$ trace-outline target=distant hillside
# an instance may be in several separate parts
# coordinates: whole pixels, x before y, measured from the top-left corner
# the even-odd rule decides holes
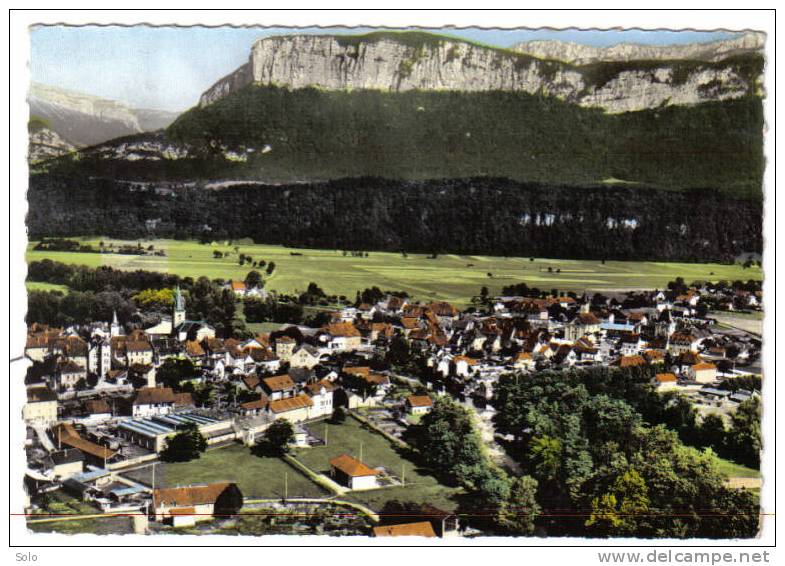
[[[763,117],[761,100],[756,97],[700,105],[692,108],[673,107],[611,116],[550,98],[519,93],[476,93],[352,91],[348,92],[249,86],[207,107],[191,109],[168,128],[166,134],[133,136],[82,151],[78,162],[62,161],[55,169],[120,178],[175,179],[250,179],[263,182],[297,182],[372,175],[396,179],[415,179],[496,176],[522,181],[575,184],[594,183],[611,180],[679,190],[695,187],[713,187],[733,195],[760,198],[763,167],[762,144]]]
[[[50,129],[67,142],[77,147],[89,146],[122,136],[156,130],[166,127],[179,115],[174,112],[131,108],[118,102],[37,83],[31,83],[28,99],[30,114],[46,120],[50,124]]]
[[[554,40],[536,40],[514,44],[511,49],[519,53],[545,59],[552,59],[578,65],[583,65],[601,62],[623,62],[640,60],[659,61],[671,61],[686,60],[710,62],[717,62],[735,55],[761,53],[765,43],[765,34],[756,32],[746,32],[732,39],[711,42],[676,45],[648,45],[629,43],[622,43],[607,47],[598,47]]]

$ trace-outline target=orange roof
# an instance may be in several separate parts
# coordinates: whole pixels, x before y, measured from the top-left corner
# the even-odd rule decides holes
[[[433,401],[429,396],[425,395],[413,395],[407,397],[407,401],[411,407],[429,407],[433,406]]]
[[[454,357],[453,360],[456,363],[463,361],[467,363],[469,365],[475,365],[479,362],[476,359],[465,356],[460,355]]]
[[[327,326],[326,329],[329,334],[333,336],[354,337],[362,336],[360,332],[351,322],[341,322],[339,323],[332,323]]]
[[[344,367],[343,372],[348,374],[364,376],[368,376],[370,373],[370,367],[366,366],[357,366],[355,367]]]
[[[127,339],[126,344],[126,351],[132,351],[141,352],[152,351],[152,347],[149,342],[140,340],[136,340],[132,341]]]
[[[244,282],[240,281],[231,281],[231,288],[236,291],[239,290],[245,290],[246,286]]]
[[[355,477],[374,476],[379,474],[380,472],[369,467],[360,461],[347,454],[343,454],[330,460],[329,464],[347,475],[351,477]]]
[[[515,361],[523,361],[532,360],[532,354],[527,352],[519,352],[515,357]]]
[[[388,376],[375,373],[371,373],[363,377],[368,384],[386,385],[390,383],[390,380]]]
[[[201,356],[205,355],[205,351],[199,343],[195,341],[187,341],[185,344],[185,349],[188,355],[193,356]]]
[[[85,407],[88,413],[92,414],[96,414],[111,413],[111,409],[106,400],[104,399],[95,399],[93,400],[87,400],[85,403]]]
[[[142,387],[138,392],[133,404],[136,405],[160,403],[174,403],[175,397],[172,389],[165,387]]]
[[[709,370],[716,370],[717,368],[715,364],[703,362],[693,365],[692,368],[694,371]]]
[[[655,380],[660,383],[673,382],[677,382],[677,377],[672,373],[661,373],[655,375]]]
[[[431,311],[440,316],[457,316],[459,312],[454,306],[447,302],[440,301],[442,302],[433,302],[428,305]]]
[[[243,403],[241,406],[244,409],[248,410],[265,409],[269,402],[267,397],[262,394],[259,399]]]
[[[174,394],[174,404],[177,406],[195,406],[195,402],[191,393],[187,392],[179,393]]]
[[[406,329],[413,329],[419,327],[419,319],[415,317],[402,317],[401,322],[402,326]]]
[[[428,537],[432,538],[437,536],[429,520],[420,522],[373,527],[373,536],[378,537],[413,536]]]
[[[235,484],[229,483],[215,483],[202,486],[195,486],[164,488],[154,489],[153,494],[154,508],[165,506],[173,506],[178,508],[191,507],[197,505],[214,503],[218,498],[226,489]]]
[[[57,442],[77,449],[86,454],[94,456],[101,459],[109,459],[117,453],[110,449],[92,442],[86,439],[82,438],[70,424],[61,424],[53,429],[54,435]]]
[[[254,374],[252,375],[248,375],[241,377],[244,384],[248,389],[253,390],[259,385],[260,381],[258,377]]]
[[[275,400],[269,403],[270,410],[274,413],[281,413],[301,409],[307,407],[313,406],[313,402],[306,394],[301,394],[294,397]]]
[[[288,374],[275,376],[262,379],[262,382],[268,390],[272,392],[277,391],[281,391],[292,388],[296,385],[294,383]]]
[[[664,352],[657,350],[653,350],[649,349],[651,350],[646,350],[643,354],[650,362],[654,360],[664,360]]]
[[[334,391],[335,387],[332,382],[326,379],[322,379],[321,381],[315,383],[311,383],[305,386],[311,394],[316,395],[320,393],[322,387],[324,387],[327,392]]]
[[[586,313],[580,313],[577,318],[578,322],[584,325],[596,325],[600,323],[600,321],[592,312],[588,312]]]
[[[619,361],[619,366],[623,368],[637,366],[646,365],[646,361],[642,356],[638,355],[632,356],[623,356]]]

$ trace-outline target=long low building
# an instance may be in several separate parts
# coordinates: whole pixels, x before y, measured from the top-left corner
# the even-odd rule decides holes
[[[118,425],[118,436],[142,447],[157,453],[165,448],[166,440],[191,423],[196,424],[200,432],[207,439],[208,445],[236,438],[237,434],[230,420],[221,420],[191,412],[185,412],[141,418],[135,418],[124,421]]]

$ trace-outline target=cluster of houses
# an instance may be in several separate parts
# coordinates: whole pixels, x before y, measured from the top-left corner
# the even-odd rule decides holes
[[[171,313],[153,327],[126,332],[114,315],[112,322],[64,329],[30,325],[25,354],[40,368],[27,378],[27,401],[22,414],[31,431],[28,479],[39,490],[52,485],[69,486],[105,510],[137,505],[145,487],[119,480],[113,470],[158,457],[169,439],[186,425],[195,425],[211,445],[238,441],[253,445],[271,424],[283,418],[297,426],[296,442],[307,443],[307,434],[299,425],[331,416],[336,408],[379,406],[417,417],[431,411],[434,399],[428,394],[392,396],[394,372],[372,369],[396,340],[403,342],[424,361],[433,376],[439,376],[468,396],[482,394],[492,403],[494,384],[504,373],[603,365],[625,367],[654,366],[654,382],[660,390],[699,388],[718,393],[717,382],[743,374],[759,355],[761,342],[752,335],[724,332],[698,311],[705,290],[692,289],[685,293],[655,291],[610,298],[597,296],[498,297],[479,310],[473,308],[463,312],[447,302],[418,303],[391,294],[375,304],[361,304],[336,311],[320,329],[291,325],[244,340],[217,337],[214,328],[204,321],[187,320],[184,296],[176,289]],[[177,525],[191,524],[202,505],[214,505],[227,489],[229,499],[236,500],[236,488],[224,485],[219,491],[161,491],[152,497],[153,515]],[[155,372],[171,358],[190,360],[198,371],[197,381],[233,385],[234,396],[197,404],[192,394],[159,385]],[[330,461],[333,480],[351,490],[377,487],[379,473],[347,454]],[[384,526],[375,536],[390,536],[413,529],[423,536],[431,536],[431,524]],[[751,293],[744,300],[759,307],[761,295]],[[232,289],[241,297],[248,291],[232,282]]]

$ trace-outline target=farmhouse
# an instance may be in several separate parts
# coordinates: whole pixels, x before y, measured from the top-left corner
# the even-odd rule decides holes
[[[330,350],[336,352],[351,351],[360,348],[362,341],[362,336],[360,331],[350,322],[342,322],[338,323],[332,323],[324,328],[329,336],[328,346]]]
[[[717,366],[711,363],[701,362],[690,367],[688,374],[691,379],[699,383],[711,383],[717,380]]]
[[[227,286],[227,288],[233,292],[235,296],[241,297],[245,297],[247,293],[247,288],[245,283],[241,281],[230,280]]]
[[[656,386],[658,391],[667,391],[671,390],[676,389],[678,384],[678,380],[676,375],[672,373],[659,373],[655,375],[654,382]]]
[[[414,415],[419,415],[429,413],[433,407],[433,401],[428,395],[413,395],[406,398],[406,403],[407,413]]]
[[[236,483],[215,483],[206,485],[155,489],[153,493],[153,513],[155,520],[169,523],[176,527],[191,526],[198,521],[210,520],[215,516],[228,516],[237,514],[241,508],[243,503],[242,493]]]
[[[343,454],[330,460],[331,471],[331,475],[335,481],[354,490],[372,489],[378,487],[377,478],[380,472],[369,467],[360,461],[347,454]]]
[[[287,373],[282,375],[265,378],[261,379],[261,386],[263,391],[271,400],[275,400],[292,397],[294,394],[296,387],[290,376]]]

